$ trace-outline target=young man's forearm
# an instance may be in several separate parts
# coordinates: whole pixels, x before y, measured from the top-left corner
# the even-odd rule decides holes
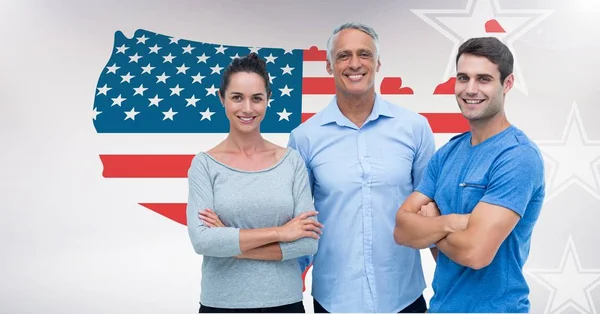
[[[446,238],[442,239],[436,243],[436,247],[448,257],[455,262],[461,265],[475,269],[479,269],[488,265],[491,261],[479,254],[477,248],[478,244],[476,242],[478,238],[474,236],[467,230],[463,231],[457,232],[448,235]]]
[[[396,243],[418,249],[426,248],[437,242],[445,237],[450,233],[454,231],[453,224],[454,214],[434,217],[426,217],[419,214],[400,210],[397,216],[396,222],[396,226],[394,230],[394,236]]]

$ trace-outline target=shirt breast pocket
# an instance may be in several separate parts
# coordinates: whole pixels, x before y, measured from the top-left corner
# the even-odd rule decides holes
[[[488,186],[487,182],[480,182],[466,181],[459,184],[459,188],[461,189],[461,214],[468,214],[472,212],[475,207],[483,197],[487,191]]]

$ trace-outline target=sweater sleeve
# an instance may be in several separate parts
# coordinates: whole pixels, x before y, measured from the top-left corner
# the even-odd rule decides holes
[[[294,149],[291,153],[293,158],[294,172],[293,192],[294,204],[294,218],[305,212],[314,210],[314,205],[308,178],[307,170],[304,162],[298,153]],[[292,259],[308,255],[313,255],[317,252],[318,244],[318,240],[311,238],[302,238],[292,242],[282,242],[280,245],[282,252],[282,260]],[[314,216],[308,219],[317,219]]]
[[[212,228],[205,226],[202,221],[198,216],[200,211],[209,208],[214,209],[213,190],[213,186],[208,165],[206,158],[203,154],[198,154],[194,158],[188,171],[188,186],[189,188],[188,201],[186,209],[187,227],[189,236],[195,251],[201,255],[217,257],[232,257],[241,254],[239,239],[240,232],[239,228],[226,227]]]

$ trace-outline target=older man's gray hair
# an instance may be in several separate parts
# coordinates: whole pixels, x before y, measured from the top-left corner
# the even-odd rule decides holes
[[[352,22],[350,23],[346,23],[339,26],[334,30],[332,34],[329,38],[327,42],[327,59],[333,67],[332,48],[333,50],[333,41],[337,34],[343,30],[348,29],[354,29],[362,31],[368,35],[372,38],[375,49],[374,55],[376,60],[379,56],[379,43],[378,36],[374,29],[366,25],[359,23]]]

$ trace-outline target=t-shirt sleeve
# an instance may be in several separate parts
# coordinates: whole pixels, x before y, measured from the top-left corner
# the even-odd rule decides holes
[[[312,170],[309,166],[309,161],[306,155],[307,147],[301,143],[305,143],[303,141],[299,141],[293,130],[289,137],[288,143],[288,147],[294,149],[300,156],[304,162],[308,177],[309,185],[311,193],[314,193],[314,176]]]
[[[195,250],[198,254],[217,257],[232,257],[241,254],[239,239],[239,229],[231,227],[218,227],[212,228],[205,226],[200,218],[198,217],[199,211],[208,208],[214,209],[213,188],[210,176],[206,157],[201,154],[195,156],[188,171],[188,201],[186,211],[187,224],[188,234]]]
[[[527,206],[534,195],[544,188],[544,166],[542,158],[534,148],[526,145],[519,145],[503,153],[494,163],[491,170],[487,189],[484,195],[480,201],[495,205],[504,207],[513,211],[523,218]]]
[[[293,161],[292,163],[294,167],[293,197],[294,201],[294,218],[305,212],[315,210],[311,190],[310,190],[307,170],[304,162],[300,156],[296,151],[291,151],[289,156]],[[317,249],[318,243],[316,239],[310,238],[302,238],[292,242],[281,242],[280,245],[282,252],[282,260],[285,260],[315,254]],[[317,220],[315,216],[308,218],[310,219]]]

